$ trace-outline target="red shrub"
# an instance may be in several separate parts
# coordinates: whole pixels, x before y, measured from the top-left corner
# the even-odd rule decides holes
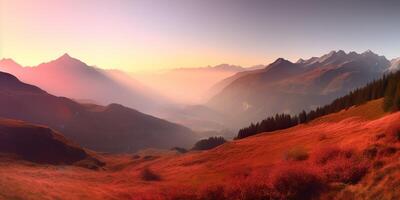
[[[382,156],[386,157],[394,155],[398,150],[396,147],[392,146],[389,146],[382,148],[379,153],[380,156]]]
[[[181,187],[171,187],[169,188],[165,191],[161,192],[163,198],[161,199],[164,200],[195,200],[199,199],[197,197],[196,191],[189,187],[185,187],[179,186]]]
[[[320,164],[321,165],[325,164],[329,161],[334,159],[338,157],[342,157],[349,158],[353,157],[354,153],[355,152],[351,149],[343,149],[336,146],[329,146],[331,147],[326,147],[315,150],[312,155],[313,160],[316,164]]]
[[[301,147],[296,147],[291,149],[286,153],[285,158],[288,161],[303,161],[308,159],[309,155],[306,149]]]
[[[345,149],[337,147],[327,147],[325,148],[318,149],[312,154],[314,164],[322,170],[322,173],[327,182],[331,182],[356,183],[367,173],[368,167],[367,163],[363,160],[361,156],[357,155],[354,150],[350,149]]]
[[[196,200],[198,199],[196,194],[192,193],[182,192],[174,192],[176,193],[172,193],[166,194],[163,198],[163,200]]]
[[[387,137],[387,141],[393,143],[400,142],[400,125],[398,125],[396,124],[391,127],[390,126],[386,132]]]
[[[205,200],[223,200],[227,199],[225,196],[225,190],[224,186],[220,185],[214,185],[212,186],[208,186],[204,188],[202,188],[198,194],[198,199]]]
[[[394,135],[394,137],[395,141],[399,142],[400,140],[400,131],[398,130],[396,131],[395,131],[393,135]]]
[[[161,179],[160,175],[157,174],[152,170],[148,168],[144,168],[141,172],[140,175],[142,180],[147,181],[157,181],[161,180]]]
[[[300,200],[311,199],[320,195],[320,194],[325,188],[325,183],[322,178],[320,174],[319,170],[311,166],[308,166],[305,162],[300,164],[295,164],[279,166],[273,171],[271,179],[271,183],[273,190],[273,199],[298,199]]]
[[[270,185],[266,182],[268,180],[264,179],[263,180],[256,178],[248,178],[250,179],[241,180],[235,183],[229,184],[226,189],[226,195],[227,199],[236,200],[264,200],[271,199],[272,189]]]
[[[261,182],[257,179],[244,179],[246,180],[235,181],[227,183],[223,185],[199,186],[196,191],[184,190],[171,190],[165,193],[164,199],[169,200],[265,200],[270,199],[271,190],[269,186],[266,185],[265,182]]]
[[[349,183],[354,184],[361,180],[361,179],[367,172],[368,166],[365,162],[352,158],[339,157],[330,161],[323,166],[322,167],[323,172],[326,179],[330,182],[338,182]]]
[[[261,174],[253,173],[246,176],[238,176],[234,181],[222,183],[224,185],[216,185],[197,188],[195,192],[179,191],[171,195],[166,199],[175,200],[184,200],[188,199],[195,200],[270,200],[274,199],[297,200],[305,200],[318,198],[320,194],[328,189],[327,185],[332,182],[336,182],[349,183],[353,184],[358,182],[366,173],[369,166],[362,155],[353,150],[336,147],[319,148],[312,153],[309,160],[301,162],[286,162],[278,163],[269,170],[265,171]]]

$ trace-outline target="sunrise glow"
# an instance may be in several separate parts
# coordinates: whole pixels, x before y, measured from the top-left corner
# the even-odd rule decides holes
[[[278,57],[283,56],[294,61],[301,57],[305,58],[334,49],[341,49],[361,51],[374,47],[374,50],[393,58],[398,51],[399,42],[394,39],[399,31],[395,21],[397,10],[391,8],[389,3],[368,3],[364,5],[344,7],[343,3],[328,3],[311,6],[300,5],[292,6],[290,2],[262,2],[256,1],[248,3],[244,1],[115,1],[72,1],[48,0],[27,1],[17,0],[13,1],[1,0],[0,13],[0,38],[1,46],[0,57],[11,57],[23,65],[32,66],[55,58],[65,53],[75,56],[91,64],[105,68],[116,68],[132,71],[186,67],[196,67],[228,63],[246,66],[269,63]],[[357,17],[352,17],[352,13],[358,13]],[[378,41],[373,38],[378,37],[382,39]],[[390,19],[384,16],[393,15]],[[325,13],[319,17],[319,12]],[[381,33],[382,29],[389,30]],[[324,26],[329,23],[329,27]]]

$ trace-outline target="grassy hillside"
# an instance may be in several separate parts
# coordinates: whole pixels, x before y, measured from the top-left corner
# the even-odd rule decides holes
[[[375,100],[363,105],[317,119],[311,122],[288,129],[259,135],[227,143],[209,151],[195,152],[184,154],[126,155],[100,155],[107,164],[102,171],[93,171],[75,167],[58,168],[43,166],[33,166],[21,164],[10,164],[0,163],[0,197],[6,198],[15,197],[21,197],[33,199],[72,198],[111,199],[164,199],[172,193],[197,191],[206,186],[221,184],[234,187],[239,182],[262,180],[267,180],[269,175],[273,174],[274,166],[282,166],[291,157],[297,158],[303,152],[310,155],[309,161],[295,161],[295,166],[314,160],[316,150],[333,145],[339,148],[352,148],[361,155],[367,149],[373,147],[377,149],[377,157],[370,158],[369,162],[373,163],[364,177],[357,184],[343,183],[330,185],[330,190],[325,195],[333,195],[345,199],[350,196],[359,199],[362,195],[371,199],[391,199],[400,194],[397,188],[385,193],[389,188],[393,188],[398,181],[393,177],[400,177],[400,162],[396,157],[399,144],[391,141],[391,131],[399,127],[400,113],[386,114],[381,110],[382,100]],[[157,179],[147,179],[148,173],[156,175]]]
[[[359,106],[354,106],[349,109],[340,111],[340,112],[335,113],[317,118],[311,122],[310,123],[332,122],[338,122],[345,119],[352,117],[357,117],[361,119],[368,120],[373,120],[382,117],[387,114],[382,108],[383,99],[376,99],[378,100],[373,100],[363,105]]]

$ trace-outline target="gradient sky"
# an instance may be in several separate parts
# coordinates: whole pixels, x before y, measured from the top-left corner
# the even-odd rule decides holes
[[[140,1],[130,0],[38,0],[34,1],[22,0],[0,0],[0,57],[10,57],[24,65],[36,65],[42,62],[52,60],[66,52],[90,64],[106,68],[118,68],[130,71],[184,67],[194,67],[227,63],[249,66],[259,64],[268,64],[278,57],[284,57],[294,61],[301,57],[306,58],[339,49],[361,52],[370,49],[391,58],[400,57],[400,1],[340,0],[336,1],[288,0],[265,1],[257,0],[144,0]]]

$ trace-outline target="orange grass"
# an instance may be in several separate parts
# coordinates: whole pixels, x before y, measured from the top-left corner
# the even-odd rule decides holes
[[[190,153],[179,155],[170,154],[157,157],[151,160],[146,160],[142,157],[138,159],[132,159],[133,155],[98,154],[107,164],[103,170],[95,171],[72,166],[55,166],[37,165],[16,161],[0,162],[0,199],[142,199],[165,199],[164,194],[174,191],[184,191],[191,193],[206,184],[213,185],[232,183],[239,179],[246,179],[246,177],[264,177],[273,165],[279,164],[291,148],[300,147],[310,152],[321,147],[333,145],[340,147],[351,147],[356,150],[362,150],[375,143],[377,135],[384,133],[395,126],[400,121],[400,113],[389,114],[385,115],[381,109],[382,100],[376,100],[366,104],[320,118],[312,122],[284,130],[261,134],[244,139],[230,142],[208,151]],[[161,177],[161,181],[142,181],[140,174],[145,168],[150,168]],[[325,135],[324,139],[320,140],[321,134]]]

